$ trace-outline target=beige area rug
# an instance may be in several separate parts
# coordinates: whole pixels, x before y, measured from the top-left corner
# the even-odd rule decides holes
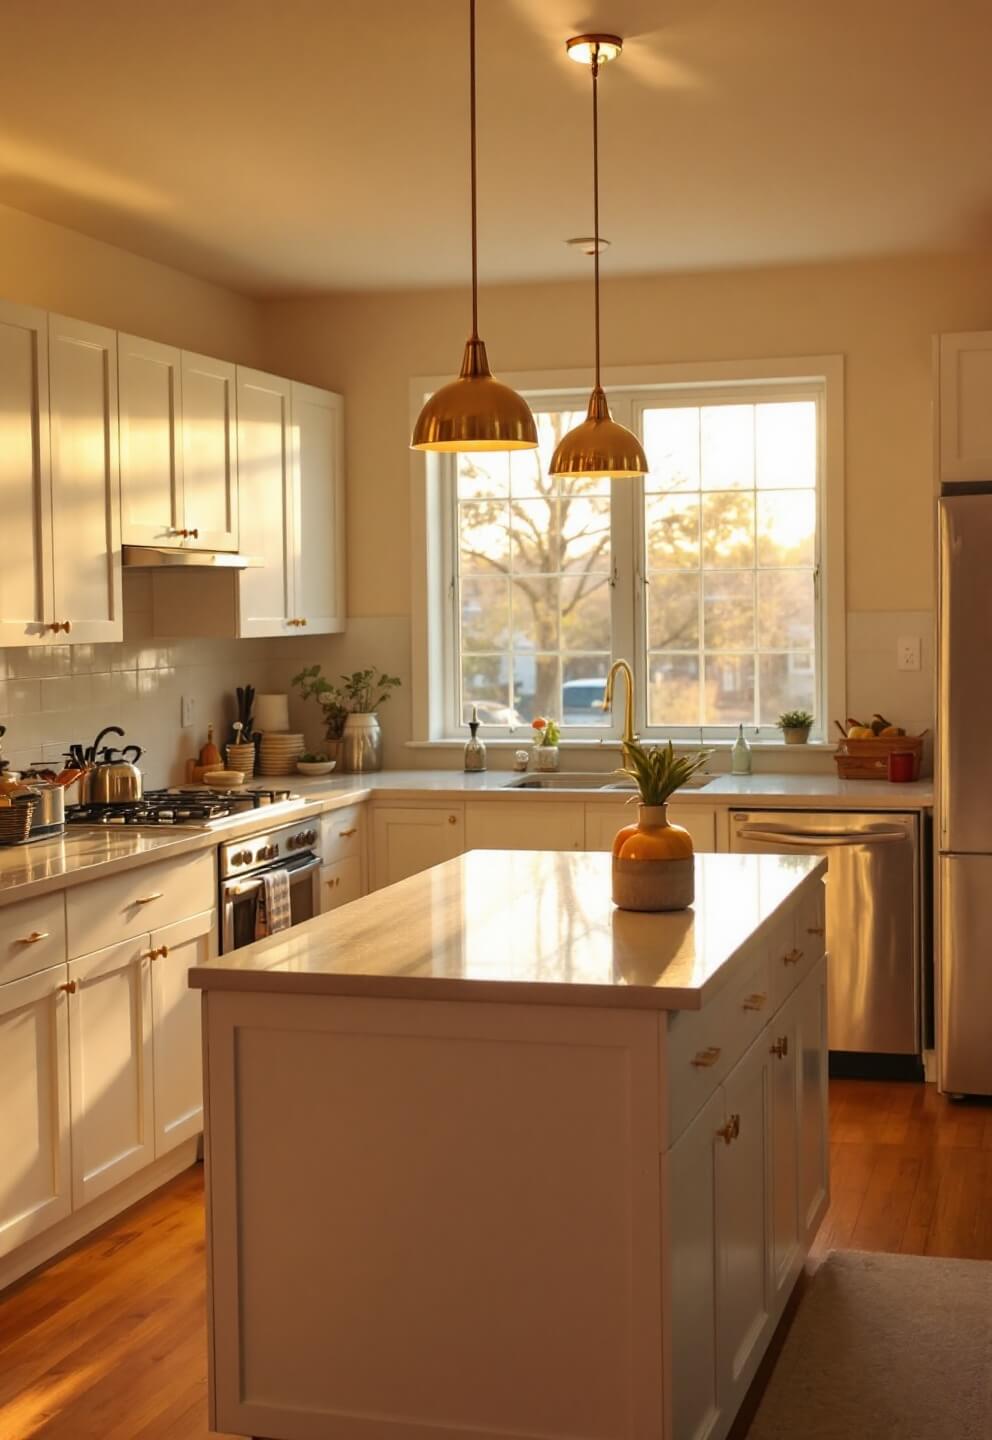
[[[808,1284],[747,1440],[955,1440],[989,1440],[992,1435],[992,1262],[839,1251],[831,1253]]]

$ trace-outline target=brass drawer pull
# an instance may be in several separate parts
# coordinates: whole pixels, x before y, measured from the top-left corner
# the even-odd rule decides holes
[[[449,825],[455,825],[457,822],[457,815],[449,815],[448,820]]]
[[[71,979],[70,981],[62,983],[57,987],[59,991],[71,994],[75,993],[77,989],[77,982]]]
[[[812,926],[807,928],[807,934],[817,936],[825,936],[825,926]]]
[[[722,1138],[725,1144],[729,1145],[740,1136],[740,1114],[734,1113],[729,1118],[726,1124],[718,1129],[716,1132],[717,1137]]]
[[[342,838],[347,838],[357,833],[357,826],[341,830],[339,833]]]
[[[146,896],[137,898],[135,904],[144,905],[156,900],[163,898],[163,892],[155,892]]]
[[[692,1066],[699,1068],[709,1068],[716,1064],[720,1057],[722,1052],[720,1047],[712,1047],[712,1046],[698,1052],[691,1061]]]
[[[783,955],[783,963],[787,965],[795,965],[802,961],[804,957],[804,952],[798,949],[794,949]]]
[[[787,1036],[782,1036],[770,1046],[770,1053],[780,1059],[787,1057],[789,1049]]]
[[[754,993],[745,997],[742,1003],[742,1009],[750,1011],[759,1011],[763,1009],[767,1001],[767,995],[762,993]]]
[[[341,877],[333,877],[326,882],[329,888],[334,888],[340,885],[341,881]]]
[[[163,945],[155,949],[153,949],[147,952],[143,952],[142,958],[146,958],[153,961],[159,958],[166,958],[169,953],[169,949],[167,945]]]
[[[21,943],[25,945],[37,943],[45,939],[49,938],[49,932],[40,932],[34,931],[27,936],[22,938]]]

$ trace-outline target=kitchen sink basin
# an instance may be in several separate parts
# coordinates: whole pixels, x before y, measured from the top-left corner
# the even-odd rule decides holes
[[[564,792],[589,791],[633,791],[635,787],[632,781],[619,778],[608,773],[573,772],[543,773],[536,772],[521,775],[507,782],[504,788],[528,790],[548,790]],[[701,789],[714,777],[710,774],[699,772],[691,777],[683,789]]]

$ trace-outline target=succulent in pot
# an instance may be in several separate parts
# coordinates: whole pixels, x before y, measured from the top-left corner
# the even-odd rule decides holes
[[[790,744],[806,744],[815,718],[807,710],[799,709],[783,712],[779,717],[777,725],[782,730],[785,743]]]
[[[671,740],[664,746],[646,747],[634,742],[624,746],[625,767],[616,773],[634,781],[637,788],[638,820],[617,832],[612,849],[613,901],[619,908],[644,911],[680,910],[688,907],[694,900],[694,850],[689,832],[668,820],[667,801],[704,764],[712,752],[703,752],[693,757],[675,755]]]

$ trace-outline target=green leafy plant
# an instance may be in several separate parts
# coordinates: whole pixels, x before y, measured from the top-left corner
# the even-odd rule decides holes
[[[390,698],[390,691],[401,684],[399,677],[391,676],[373,667],[342,676],[344,694],[350,711],[354,713],[373,713]]]
[[[779,717],[777,724],[780,729],[809,729],[814,721],[813,715],[802,709],[783,712]]]
[[[614,773],[633,780],[637,787],[640,803],[646,806],[659,806],[665,804],[671,794],[688,781],[690,777],[706,763],[712,752],[706,750],[693,757],[676,755],[671,740],[665,746],[645,747],[635,741],[624,746],[625,766]]]
[[[327,680],[322,674],[320,665],[313,665],[304,669],[292,678],[292,684],[297,687],[303,700],[314,699],[321,706],[325,728],[325,738],[331,741],[340,740],[350,710],[344,691]]]
[[[330,758],[325,752],[307,752],[299,757],[299,761],[306,764],[323,763],[328,763]]]

